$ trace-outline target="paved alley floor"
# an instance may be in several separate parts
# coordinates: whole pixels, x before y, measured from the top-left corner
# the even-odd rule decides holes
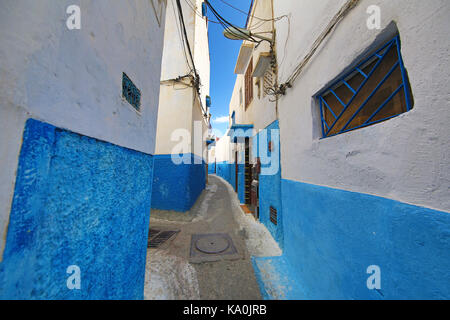
[[[227,182],[217,176],[209,176],[209,183],[189,213],[182,213],[152,210],[150,224],[151,229],[179,231],[177,235],[165,243],[159,249],[149,249],[147,258],[145,288],[144,293],[145,299],[201,299],[210,300],[221,299],[228,300],[261,299],[261,295],[251,262],[251,256],[276,256],[281,254],[279,247],[265,227],[254,219],[251,215],[245,215],[241,209],[235,192]],[[221,256],[218,261],[210,262],[191,258],[191,239],[193,235],[202,234],[219,234],[229,234],[236,249],[236,253]]]

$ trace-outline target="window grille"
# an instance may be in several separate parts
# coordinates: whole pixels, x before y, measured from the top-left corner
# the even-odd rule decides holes
[[[271,205],[270,210],[270,221],[275,225],[279,224],[278,223],[277,214],[277,210],[273,207]]]
[[[136,87],[129,77],[124,73],[123,72],[122,85],[122,96],[138,111],[140,111],[141,101],[141,94],[140,90]]]
[[[270,89],[272,88],[273,84],[273,74],[271,69],[269,69],[265,72],[263,80],[263,97],[265,97],[267,96]]]
[[[359,64],[344,76],[335,82],[321,93],[317,97],[320,108],[322,127],[322,133],[324,138],[350,131],[388,120],[412,109],[412,97],[406,71],[401,56],[399,35],[397,36]]]

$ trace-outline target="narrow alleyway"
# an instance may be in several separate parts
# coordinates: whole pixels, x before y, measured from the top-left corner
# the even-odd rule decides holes
[[[189,213],[181,213],[152,210],[151,214],[150,229],[180,231],[177,235],[156,249],[149,249],[147,258],[145,290],[145,299],[261,299],[259,288],[254,273],[251,261],[251,256],[273,256],[282,254],[279,247],[262,224],[256,222],[252,216],[244,214],[240,208],[237,197],[230,185],[219,177],[209,175],[209,182],[206,188]],[[191,238],[199,234],[228,234],[236,250],[233,254],[213,255],[205,258],[192,257]]]

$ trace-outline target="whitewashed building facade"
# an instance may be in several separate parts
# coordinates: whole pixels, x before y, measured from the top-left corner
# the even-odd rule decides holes
[[[321,1],[273,1],[255,0],[247,28],[264,25],[264,19],[273,19],[274,51],[271,56],[276,58],[275,77],[267,98],[257,99],[259,76],[252,77],[253,101],[246,108],[245,75],[238,75],[230,106],[231,128],[250,127],[254,132],[247,134],[250,141],[250,165],[256,157],[273,156],[271,163],[280,155],[280,172],[259,173],[259,218],[268,228],[283,249],[282,257],[255,258],[255,266],[265,298],[300,299],[437,299],[450,297],[449,220],[449,109],[447,81],[448,75],[448,37],[450,6],[446,1],[327,0]],[[221,139],[216,146],[217,161],[228,161],[228,174],[221,174],[233,184],[235,148],[242,150],[243,143],[227,145],[227,139]],[[262,44],[256,49],[244,40],[236,68],[254,74],[257,67],[250,67],[265,49]],[[262,139],[273,145],[257,149],[255,141],[263,129],[277,129]],[[267,276],[266,268],[279,271],[282,275],[278,280]],[[224,153],[222,160],[218,150],[234,150]],[[251,51],[244,60],[244,50]]]
[[[182,212],[189,211],[205,187],[207,156],[206,140],[210,126],[209,99],[210,65],[208,35],[208,23],[206,16],[202,16],[202,1],[179,1],[179,8],[176,0],[169,0],[166,16],[166,25],[161,78],[161,93],[159,101],[154,181],[152,203],[152,209],[169,210]],[[187,38],[183,35],[185,27]]]

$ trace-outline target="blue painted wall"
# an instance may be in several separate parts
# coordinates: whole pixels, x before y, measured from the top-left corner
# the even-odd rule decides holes
[[[208,174],[215,174],[215,166],[216,166],[215,162],[211,162],[213,163],[209,163],[208,166]]]
[[[283,244],[283,232],[282,215],[281,192],[281,166],[276,174],[268,176],[260,175],[259,189],[260,199],[260,220],[268,228],[272,235],[282,248]],[[221,162],[217,164],[217,175],[221,177],[231,184],[234,189],[236,184],[235,169],[235,163]],[[239,152],[238,156],[240,157],[238,168],[238,197],[241,203],[245,204],[245,177],[244,152]],[[258,134],[252,138],[252,142],[251,146],[253,155],[258,155],[258,142],[262,134]],[[270,205],[277,209],[278,215],[278,226],[274,225],[270,220]],[[267,143],[272,140],[271,129],[279,129],[278,121],[275,121],[265,129],[267,132]],[[276,152],[280,155],[280,147],[273,151]]]
[[[206,164],[202,159],[200,164],[195,164],[194,160],[195,156],[191,153],[186,156],[190,158],[190,164],[175,164],[172,160],[172,155],[154,155],[155,159],[153,181],[152,208],[163,210],[171,210],[181,212],[189,211],[205,187],[206,183]]]
[[[407,204],[379,197],[313,185],[282,179],[282,193],[285,239],[285,249],[280,261],[286,261],[291,265],[289,279],[302,294],[296,298],[319,299],[450,299],[450,214]],[[367,279],[366,268],[371,265],[378,265],[381,269],[381,290],[368,290],[366,284]],[[287,298],[294,298],[293,294],[287,293]]]
[[[260,220],[268,229],[281,248],[283,248],[283,211],[281,197],[281,163],[275,175],[266,175],[260,174],[259,179],[259,196],[260,216]],[[272,137],[272,133],[271,130],[280,128],[277,120],[264,129],[267,133],[266,140],[267,145],[271,140],[274,144],[274,148],[272,152],[277,152],[280,156],[280,141],[274,141],[275,137]],[[261,156],[264,151],[259,149],[259,141],[262,137],[261,132],[254,137],[252,146],[254,155]],[[271,206],[277,209],[278,222],[277,225],[273,224],[270,220],[270,208]],[[266,165],[262,164],[261,167],[263,168],[271,165]],[[266,150],[268,156],[270,156],[270,151]]]
[[[260,288],[262,298],[265,300],[302,300],[307,299],[300,282],[295,277],[297,272],[294,265],[290,263],[284,256],[270,257],[252,257],[252,263],[257,281]]]
[[[18,167],[14,194],[3,261],[0,265],[0,299],[143,299],[143,292],[151,196],[153,164],[152,156],[63,130],[30,118],[26,123]],[[69,290],[66,285],[68,276],[66,272],[68,265],[78,265],[81,270],[81,290]]]
[[[238,197],[241,204],[245,204],[245,165],[243,164],[238,164]],[[242,156],[243,156],[244,152],[241,152]],[[235,169],[236,168],[233,168],[233,173]]]
[[[235,189],[236,184],[235,167],[235,163],[221,162],[217,164],[217,171],[216,175],[221,177],[229,183]],[[245,204],[245,171],[244,173],[245,168],[244,164],[238,164],[238,196],[240,203]]]
[[[216,175],[221,177],[228,182],[233,186],[233,189],[235,187],[232,178],[233,175],[234,177],[235,164],[230,164],[227,162],[218,162],[217,165],[217,171]]]

